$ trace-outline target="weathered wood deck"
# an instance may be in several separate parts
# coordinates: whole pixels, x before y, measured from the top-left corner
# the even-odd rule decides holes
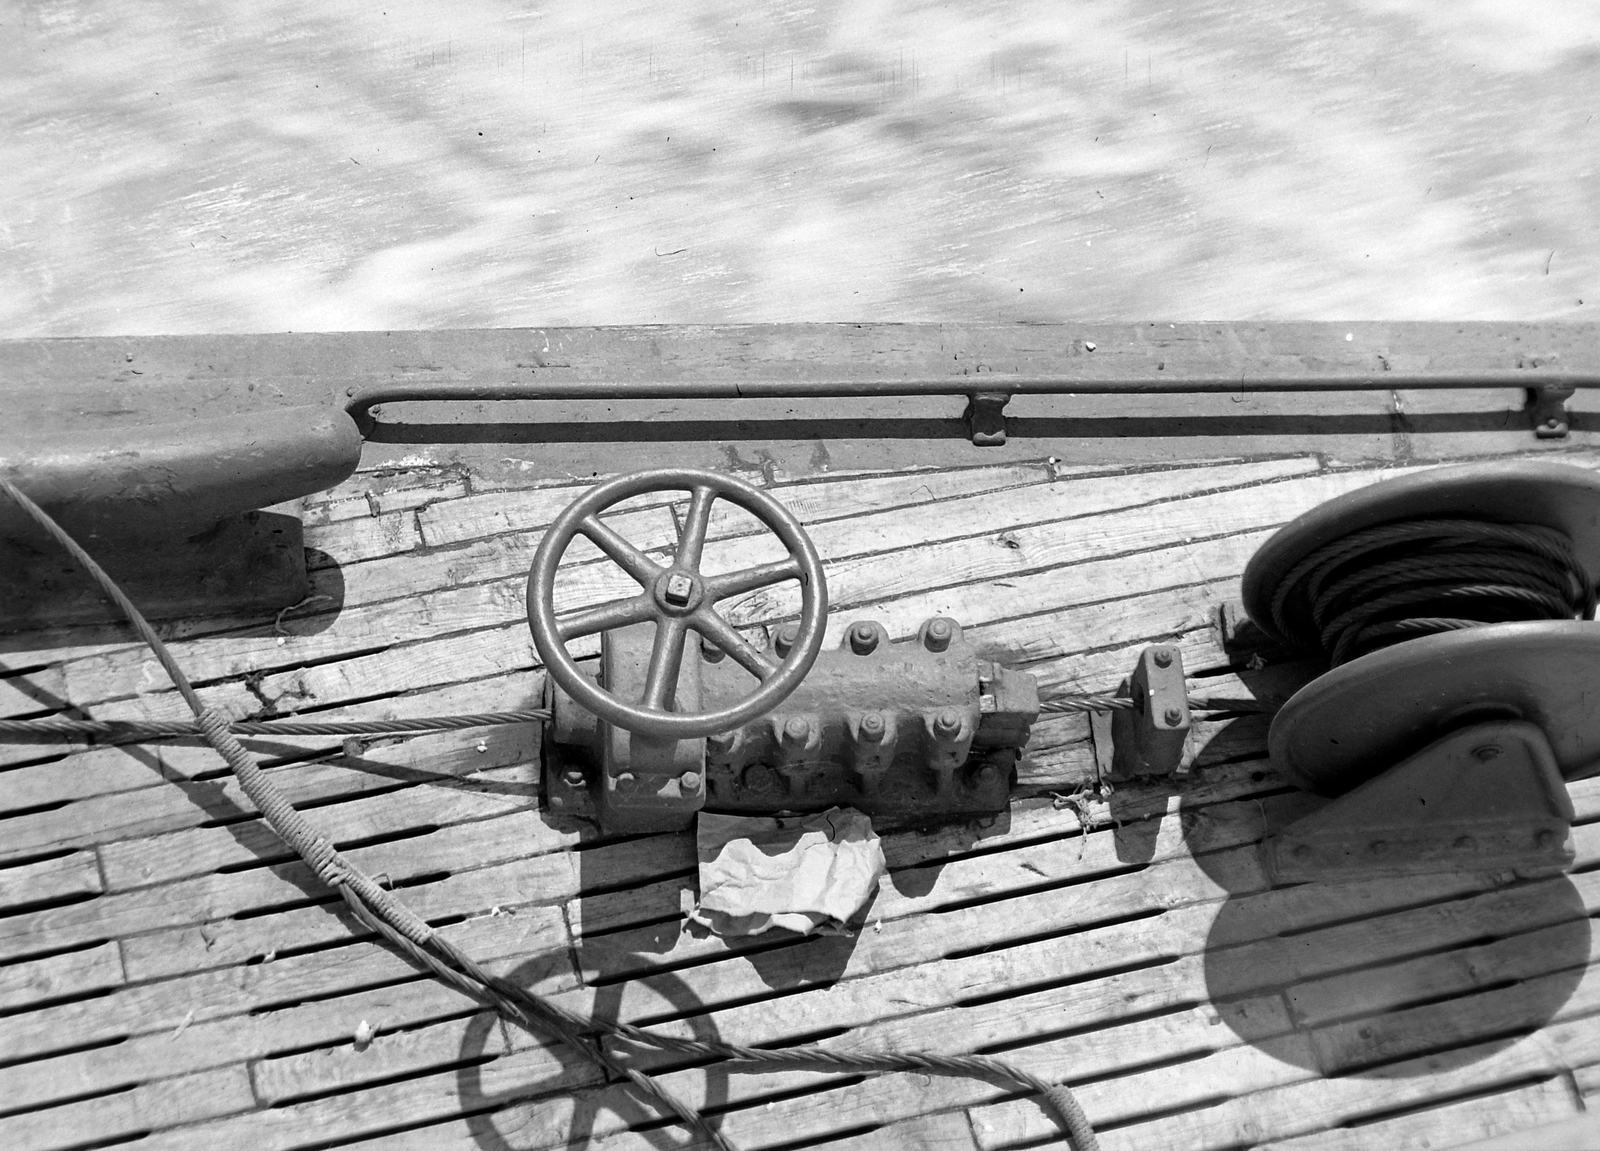
[[[1600,909],[1600,780],[1575,784],[1577,870],[1539,882],[1477,874],[1273,889],[1256,856],[1264,827],[1311,803],[1271,770],[1261,716],[1198,725],[1193,770],[1171,783],[1099,793],[1087,721],[1063,715],[1038,723],[1009,820],[884,835],[890,871],[853,938],[722,940],[685,931],[680,902],[695,880],[689,836],[604,837],[557,828],[538,810],[538,730],[508,727],[397,740],[251,740],[285,793],[355,860],[486,965],[580,1011],[744,1043],[996,1053],[1075,1088],[1108,1149],[1446,1147],[1578,1116],[1600,1081],[1600,992],[1589,917]],[[685,1147],[689,1139],[567,1051],[514,1031],[371,940],[258,820],[213,752],[183,743],[95,749],[0,742],[0,1148],[442,1148]],[[1270,697],[1289,681],[1229,663],[1211,623],[1258,543],[1299,511],[1395,471],[1292,452],[1157,464],[1063,463],[1010,450],[999,464],[766,477],[770,490],[804,521],[827,565],[834,641],[853,618],[881,619],[898,639],[935,611],[957,617],[993,652],[1036,673],[1045,692],[1113,687],[1145,643],[1176,642],[1199,695]],[[521,600],[538,532],[584,485],[431,464],[422,448],[404,465],[385,460],[304,506],[316,600],[274,622],[188,619],[164,627],[202,696],[232,712],[407,716],[534,707],[541,683]],[[739,1147],[1007,1149],[1050,1140],[1055,1128],[1037,1105],[973,1080],[733,1074],[654,1058],[666,1085],[714,1115]],[[0,716],[182,717],[181,704],[145,650],[107,628],[0,641]],[[641,545],[671,547],[676,506],[666,497],[636,501],[613,521]],[[734,516],[715,524],[707,567],[758,563],[769,543]],[[611,595],[621,574],[575,550],[562,578],[567,606]],[[794,612],[782,594],[745,601],[738,620],[752,627]],[[1538,453],[1600,468],[1600,453],[1580,442]]]

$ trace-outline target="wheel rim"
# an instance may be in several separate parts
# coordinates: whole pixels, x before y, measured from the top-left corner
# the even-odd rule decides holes
[[[817,551],[794,516],[770,495],[735,477],[693,469],[658,469],[619,477],[596,486],[569,506],[548,528],[532,564],[527,595],[530,629],[548,674],[576,701],[618,727],[659,738],[695,738],[735,728],[778,706],[802,681],[822,647],[827,608],[825,581]],[[567,640],[642,621],[656,623],[656,637],[643,699],[636,703],[622,701],[584,676],[564,646]],[[715,711],[683,713],[668,710],[675,693],[677,669],[689,630],[709,639],[761,681],[755,691],[738,703]],[[714,608],[720,600],[793,578],[801,584],[802,606],[799,634],[785,659],[776,663],[747,643]],[[787,559],[711,578],[700,574],[699,567],[713,503],[720,497],[751,513],[785,544]],[[573,540],[581,533],[641,585],[640,593],[557,619],[554,607],[555,580],[560,561]],[[656,562],[599,520],[600,513],[625,499],[653,491],[689,491],[690,513],[671,562]]]

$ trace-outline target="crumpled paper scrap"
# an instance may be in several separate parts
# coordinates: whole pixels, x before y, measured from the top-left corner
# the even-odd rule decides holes
[[[688,916],[722,936],[759,934],[778,927],[801,933],[846,934],[845,922],[868,901],[887,869],[880,843],[865,813],[837,807],[818,814],[769,817],[754,817],[699,814],[697,829],[700,899]]]

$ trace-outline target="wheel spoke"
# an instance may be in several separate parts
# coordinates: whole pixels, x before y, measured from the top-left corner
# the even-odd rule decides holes
[[[649,620],[655,615],[654,606],[648,593],[628,599],[618,600],[581,611],[557,622],[557,632],[563,642],[603,631]]]
[[[697,487],[693,490],[690,504],[677,548],[674,566],[681,569],[697,572],[708,530],[712,506],[717,495],[710,487]]]
[[[600,522],[596,516],[590,515],[579,521],[577,528],[601,550],[644,587],[649,588],[655,579],[661,575],[664,569],[644,553],[612,529]]]
[[[800,566],[796,558],[790,557],[783,560],[719,576],[706,578],[703,582],[707,601],[716,602],[731,596],[802,576]]]
[[[693,627],[757,678],[764,681],[777,672],[778,666],[767,654],[756,649],[750,644],[722,617],[707,607],[703,607],[688,619]]]
[[[642,704],[646,707],[663,711],[675,693],[688,630],[687,621],[681,617],[666,617],[658,621],[655,641],[650,659]]]

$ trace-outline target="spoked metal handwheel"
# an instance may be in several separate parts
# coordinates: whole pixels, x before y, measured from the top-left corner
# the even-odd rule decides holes
[[[664,739],[696,738],[735,728],[774,708],[799,686],[821,649],[827,610],[824,576],[816,550],[795,517],[770,495],[733,476],[693,469],[656,469],[623,476],[596,486],[566,509],[546,532],[532,566],[526,599],[534,641],[551,677],[576,701],[616,726],[644,735]],[[566,641],[647,621],[657,626],[642,698],[626,701],[598,686],[580,670],[565,647]],[[802,608],[797,639],[781,662],[747,642],[714,606],[729,597],[788,580],[801,584]],[[557,568],[570,543],[580,533],[641,585],[640,594],[586,609],[558,621],[553,604]],[[721,497],[751,513],[781,539],[789,555],[782,560],[716,576],[703,576],[700,567],[713,506]],[[760,681],[753,691],[735,704],[714,711],[680,712],[673,710],[680,665],[691,630],[729,656]],[[690,493],[689,508],[672,561],[659,563],[600,520],[600,514],[622,501],[646,493],[678,490]]]

